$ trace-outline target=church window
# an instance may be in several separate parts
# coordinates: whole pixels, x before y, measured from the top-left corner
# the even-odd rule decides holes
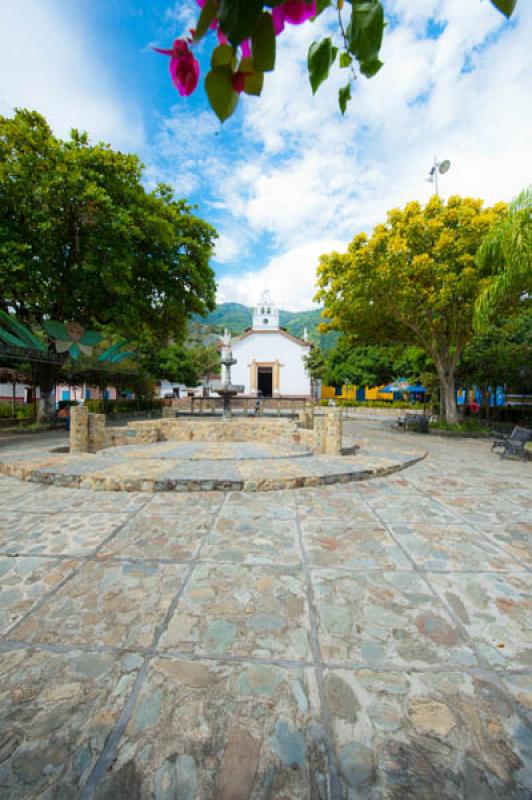
[[[263,320],[263,324],[267,325],[268,323],[268,318],[264,318]]]
[[[266,312],[267,314],[271,314],[271,309],[269,308],[267,308]]]
[[[261,314],[263,314],[264,316],[265,310],[263,306],[261,309]]]

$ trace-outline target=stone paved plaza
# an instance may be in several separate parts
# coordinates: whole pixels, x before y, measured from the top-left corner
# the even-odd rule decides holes
[[[362,422],[353,422],[351,433],[368,438],[382,455],[400,447],[429,450],[428,458],[394,475],[351,483],[269,492],[100,492],[45,486],[0,475],[0,794],[2,798],[237,800],[294,800],[332,798],[456,799],[532,798],[532,464],[500,460],[485,442],[391,433]],[[23,455],[36,445],[26,440],[19,448]]]

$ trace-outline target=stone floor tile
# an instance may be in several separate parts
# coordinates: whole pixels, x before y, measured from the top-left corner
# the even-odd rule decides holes
[[[118,556],[132,558],[153,558],[183,560],[194,558],[207,534],[212,528],[214,517],[201,514],[196,515],[191,519],[185,519],[173,513],[153,513],[146,511],[137,515],[107,544],[102,549],[99,554],[103,559],[107,556]]]
[[[63,495],[64,501],[61,510],[71,513],[83,512],[120,513],[133,513],[150,504],[152,496],[143,492],[97,492],[79,489],[65,489]],[[57,488],[50,491],[61,491]]]
[[[193,517],[197,514],[217,514],[224,501],[225,495],[218,491],[206,491],[190,493],[168,492],[155,493],[151,498],[147,509],[150,513],[154,512],[174,513],[181,518],[187,519]]]
[[[342,522],[337,519],[323,521],[319,519],[305,520],[301,523],[302,536],[309,563],[313,566],[366,571],[375,569],[398,570],[408,570],[412,568],[411,563],[379,521],[367,522],[364,518],[360,521],[349,518]]]
[[[56,798],[75,800],[101,752],[119,716],[142,662],[138,655],[82,652],[56,653],[40,650],[18,649],[0,654],[0,751],[0,796],[8,800],[26,800]]]
[[[34,510],[40,513],[55,513],[63,510],[68,503],[78,493],[71,489],[58,487],[46,488],[38,484],[34,484],[33,492],[31,496],[21,493],[10,502],[2,503],[2,507],[6,510],[19,510],[21,511]],[[92,510],[89,506],[87,510]],[[93,497],[95,493],[91,493]]]
[[[464,626],[484,658],[492,665],[513,668],[532,667],[532,574],[523,572],[498,574],[493,573],[477,574],[431,574],[430,582],[440,596],[445,599]]]
[[[243,800],[265,798],[272,800],[325,800],[327,796],[327,768],[322,728],[319,721],[319,699],[312,670],[284,669],[271,665],[239,665],[197,661],[182,661],[159,658],[152,662],[119,746],[112,771],[107,771],[92,797],[97,800],[130,796],[131,787],[135,787],[136,797],[187,800]]]
[[[415,523],[397,525],[389,525],[390,530],[418,566],[428,571],[438,571],[455,570],[459,571],[514,570],[519,569],[518,563],[489,540],[465,524]]]
[[[58,593],[15,629],[17,639],[34,642],[76,645],[102,645],[133,648],[137,646],[147,648],[153,644],[155,635],[180,587],[186,570],[184,566],[169,564],[145,564],[137,562],[112,562],[98,561],[85,563],[76,576],[60,589]]]
[[[159,643],[160,649],[171,649],[216,657],[225,654],[284,659],[310,659],[308,610],[303,577],[299,571],[277,570],[271,567],[222,566],[202,564],[197,566]]]
[[[217,521],[213,530],[207,537],[201,553],[202,560],[226,561],[251,565],[267,564],[297,566],[301,563],[301,552],[299,546],[296,522],[292,519],[277,520],[271,517],[248,515],[242,519],[221,515]]]
[[[22,512],[0,514],[0,553],[22,553],[36,555],[56,555],[79,556],[90,554],[121,525],[128,519],[126,514],[115,514],[86,513],[78,515],[70,513],[44,514],[33,514]]]
[[[325,677],[325,695],[331,714],[336,753],[341,774],[351,792],[350,797],[378,800],[501,800],[508,798],[525,799],[532,794],[532,754],[528,745],[532,729],[516,715],[513,699],[495,681],[479,672],[422,673],[381,672],[364,669],[356,672],[344,670],[327,670]]]
[[[34,557],[16,557],[0,556],[0,634],[24,616],[45,594],[49,592],[79,565],[79,561],[63,559],[56,561]]]
[[[527,520],[511,520],[497,525],[483,525],[481,529],[483,534],[490,539],[508,553],[518,559],[531,569],[532,567],[532,524]]]
[[[294,491],[277,491],[262,494],[235,492],[229,493],[222,511],[222,516],[233,518],[242,518],[249,515],[253,517],[259,516],[270,516],[278,520],[295,518],[297,512]]]
[[[319,639],[323,661],[330,663],[362,664],[399,668],[413,667],[420,668],[453,665],[469,666],[476,663],[476,657],[457,626],[449,616],[444,607],[432,594],[423,579],[413,572],[341,572],[337,570],[313,570],[312,575],[316,607],[319,619]]]
[[[456,513],[436,501],[422,495],[412,496],[408,491],[398,495],[388,494],[368,495],[367,502],[385,523],[420,522],[438,522],[451,524],[456,521]]]
[[[376,522],[375,515],[362,500],[358,499],[352,490],[347,492],[340,486],[324,487],[317,492],[315,487],[296,490],[296,498],[300,519],[330,518],[335,519],[345,519],[347,523]]]
[[[525,673],[508,673],[503,676],[502,682],[517,702],[525,711],[532,722],[532,672],[529,668]]]

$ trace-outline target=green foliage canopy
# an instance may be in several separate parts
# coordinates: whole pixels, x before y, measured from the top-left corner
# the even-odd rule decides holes
[[[486,331],[496,312],[519,301],[525,302],[532,296],[532,187],[524,191],[509,205],[508,212],[490,232],[482,244],[477,254],[477,263],[482,271],[491,275],[476,301],[474,322],[477,330],[481,332]]]
[[[12,118],[0,117],[0,307],[30,327],[46,319],[75,320],[88,327],[111,323],[116,332],[132,338],[183,335],[189,314],[202,313],[214,307],[215,288],[214,275],[209,265],[215,233],[212,227],[194,215],[183,200],[174,200],[169,187],[161,186],[148,193],[141,184],[141,166],[136,156],[115,152],[105,144],[90,145],[87,136],[74,130],[69,141],[56,139],[42,115],[21,109]]]
[[[386,224],[377,225],[370,240],[365,234],[356,235],[345,254],[332,253],[321,257],[318,272],[319,291],[315,299],[325,304],[324,313],[335,327],[359,344],[390,343],[414,344],[425,351],[433,361],[439,377],[447,421],[456,421],[455,376],[461,352],[473,335],[473,309],[482,277],[475,260],[476,252],[487,233],[505,214],[506,206],[501,203],[491,208],[484,208],[481,200],[453,196],[446,204],[435,195],[423,209],[417,201],[389,212]]]

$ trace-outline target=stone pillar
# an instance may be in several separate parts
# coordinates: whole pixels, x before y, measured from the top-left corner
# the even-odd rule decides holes
[[[274,396],[280,394],[280,364],[278,359],[276,359],[273,365],[272,374],[272,393]]]
[[[252,394],[257,392],[257,368],[255,359],[253,359],[249,365],[250,373],[250,391]]]
[[[88,428],[88,419],[89,415],[88,410],[84,405],[78,406],[70,406],[70,422],[69,453],[84,453],[88,452],[89,439]]]
[[[327,408],[326,417],[326,447],[325,452],[329,455],[341,455],[342,441],[342,423],[341,408],[333,407]]]
[[[97,414],[89,413],[88,418],[88,452],[93,453],[97,452],[103,449],[105,444],[105,414]]]
[[[314,420],[314,452],[317,454],[323,454],[326,450],[326,420],[325,416],[316,416]]]

